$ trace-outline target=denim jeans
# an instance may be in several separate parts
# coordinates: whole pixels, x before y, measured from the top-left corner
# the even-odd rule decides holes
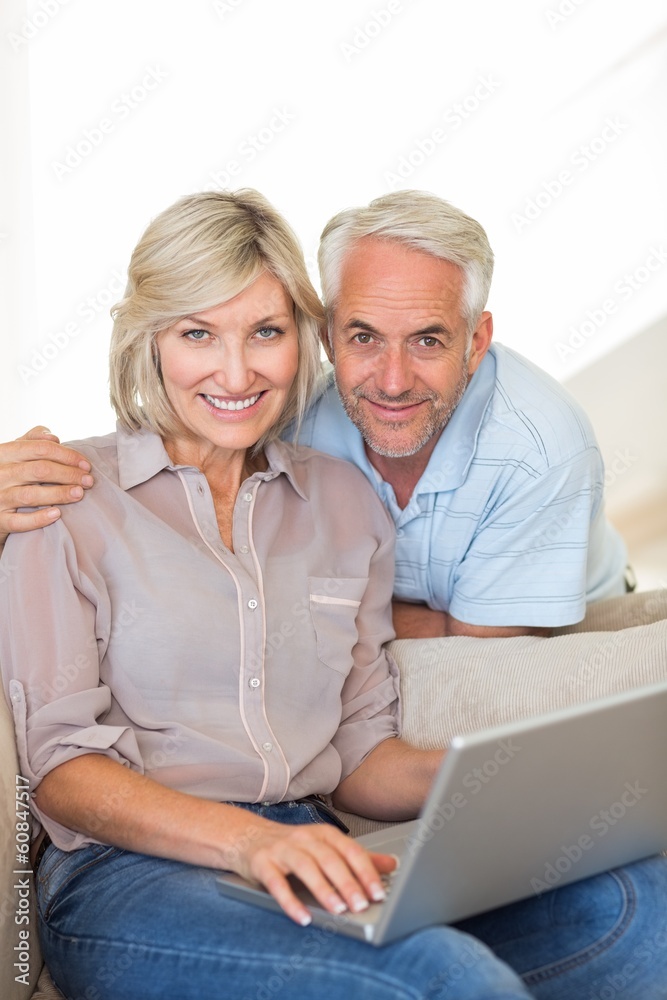
[[[649,1000],[667,996],[667,859],[657,858],[467,920],[457,927],[432,927],[380,949],[336,934],[325,928],[300,928],[284,916],[227,898],[216,889],[216,871],[92,844],[69,854],[49,846],[38,869],[37,887],[42,945],[46,962],[57,984],[70,1000],[214,1000],[322,1000],[512,1000],[534,996],[551,1000]],[[327,821],[313,805],[280,805],[254,809],[272,819],[292,823]]]

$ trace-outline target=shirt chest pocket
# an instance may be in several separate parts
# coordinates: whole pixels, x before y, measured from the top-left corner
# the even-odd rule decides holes
[[[353,664],[352,651],[358,640],[357,617],[363,596],[367,588],[368,578],[347,578],[337,577],[331,578],[309,577],[310,613],[316,635],[318,658],[329,667],[347,675]]]

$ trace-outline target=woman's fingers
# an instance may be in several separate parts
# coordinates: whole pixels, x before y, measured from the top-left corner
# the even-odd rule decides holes
[[[394,870],[397,862],[394,857],[386,855],[370,855],[360,845],[331,826],[313,824],[312,826],[284,827],[284,831],[272,843],[263,845],[254,852],[251,865],[252,876],[261,882],[291,918],[303,926],[310,922],[310,915],[306,907],[296,896],[288,879],[290,875],[296,876],[306,887],[322,907],[332,914],[361,913],[372,903],[384,900],[385,892],[380,875]]]

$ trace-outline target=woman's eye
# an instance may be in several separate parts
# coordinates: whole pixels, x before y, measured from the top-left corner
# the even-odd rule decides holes
[[[208,331],[202,330],[189,330],[184,332],[183,336],[188,339],[192,341],[199,342],[204,341],[209,335]]]
[[[268,340],[274,339],[282,333],[282,331],[275,327],[264,327],[257,330],[256,334],[259,339]]]

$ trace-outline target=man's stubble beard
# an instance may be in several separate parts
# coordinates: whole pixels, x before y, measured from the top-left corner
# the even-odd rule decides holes
[[[444,430],[460,401],[469,383],[466,356],[457,383],[445,399],[435,392],[418,394],[411,392],[405,392],[396,397],[391,397],[381,393],[365,393],[361,387],[353,388],[346,397],[343,396],[336,380],[336,387],[344,409],[348,417],[360,432],[366,444],[374,453],[387,458],[401,458],[413,456],[422,449],[433,437]],[[377,424],[366,416],[360,406],[360,399],[366,399],[382,405],[408,405],[429,401],[433,404],[430,408],[423,426],[415,428],[415,432],[419,431],[419,436],[413,441],[400,447],[391,443],[391,437],[398,434],[404,429],[407,422],[386,424],[379,433]]]

